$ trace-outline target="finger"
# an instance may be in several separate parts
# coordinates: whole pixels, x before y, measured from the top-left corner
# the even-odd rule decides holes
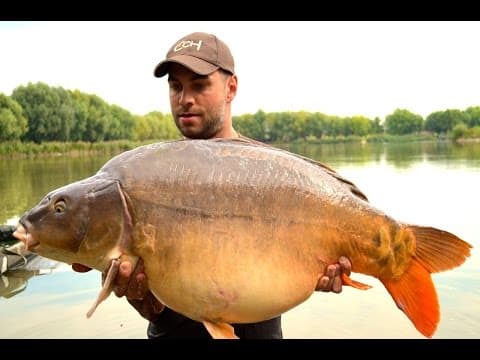
[[[333,279],[335,277],[337,270],[337,265],[333,264],[334,265],[328,265],[326,273],[326,277],[327,276],[331,279]]]
[[[139,259],[131,275],[131,279],[128,286],[126,295],[128,299],[136,299],[141,300],[147,295],[148,291],[148,284],[144,270],[144,264],[142,259]]]
[[[141,257],[137,262],[137,263],[133,271],[132,276],[136,276],[138,274],[143,273],[145,272],[143,260]]]
[[[130,262],[126,261],[125,261],[120,264],[120,265],[118,274],[115,280],[114,292],[117,297],[121,297],[125,295],[127,291],[127,289],[129,285],[130,277],[132,273],[132,266]]]
[[[318,280],[317,285],[315,290],[318,291],[330,291],[328,290],[327,290],[328,284],[330,280],[328,276],[323,276]]]
[[[83,273],[92,270],[92,268],[86,266],[78,263],[72,263],[71,266],[74,271]]]
[[[334,277],[336,278],[340,276],[341,272],[341,265],[339,264],[335,264],[335,275]]]
[[[341,293],[342,291],[342,281],[340,276],[337,276],[333,281],[332,287],[332,291],[335,293]]]
[[[148,292],[148,287],[145,274],[143,273],[139,273],[141,274],[133,275],[132,273],[132,277],[133,281],[130,281],[126,294],[127,298],[130,299],[143,300]]]
[[[351,271],[351,264],[350,260],[346,257],[345,256],[341,256],[339,259],[339,263],[341,267],[341,271],[345,274],[348,275],[350,275]]]

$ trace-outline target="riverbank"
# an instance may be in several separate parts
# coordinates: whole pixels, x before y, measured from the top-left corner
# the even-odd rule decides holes
[[[115,141],[109,141],[92,143],[86,142],[44,142],[39,144],[31,142],[23,142],[17,141],[0,143],[0,158],[7,158],[47,156],[61,156],[65,155],[76,156],[81,156],[99,154],[113,154],[123,152],[145,144],[155,142],[154,140],[141,142],[140,141],[120,140]]]
[[[0,143],[0,158],[16,158],[69,155],[70,156],[84,156],[102,154],[109,154],[113,155],[125,151],[130,150],[139,146],[166,140],[158,140],[137,141],[125,140],[109,141],[92,143],[86,142],[44,142],[39,144],[31,142],[24,142],[16,141]],[[417,142],[422,141],[454,141],[450,138],[444,136],[440,137],[429,134],[412,134],[408,135],[370,135],[366,137],[352,136],[345,137],[343,136],[334,137],[310,138],[293,141],[292,144],[325,144],[348,143],[372,143],[376,142],[385,143]],[[480,142],[480,138],[460,138],[455,141],[459,143]]]

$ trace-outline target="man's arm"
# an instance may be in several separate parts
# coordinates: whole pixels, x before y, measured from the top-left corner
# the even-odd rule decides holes
[[[165,306],[158,301],[148,289],[148,284],[144,270],[143,260],[141,258],[134,269],[132,269],[132,264],[126,261],[121,263],[113,290],[117,297],[125,296],[131,305],[146,319],[154,322],[165,307]],[[325,275],[320,278],[317,284],[316,291],[340,293],[342,290],[342,282],[341,278],[342,274],[350,275],[351,269],[351,263],[347,257],[341,256],[337,264],[329,265],[326,270]],[[73,263],[72,270],[79,272],[85,272],[91,269],[83,265]],[[106,275],[102,274],[102,281]]]

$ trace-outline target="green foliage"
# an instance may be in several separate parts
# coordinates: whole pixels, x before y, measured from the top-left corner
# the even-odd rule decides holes
[[[270,141],[277,142],[290,142],[298,137],[298,133],[295,121],[295,117],[291,112],[287,112],[281,113],[276,112],[274,113],[269,113],[266,118],[266,122],[269,130],[269,135]]]
[[[69,92],[60,87],[54,88],[40,82],[36,84],[29,83],[27,86],[20,86],[14,89],[11,97],[20,104],[28,121],[28,130],[24,138],[25,140],[38,142],[58,140],[63,141],[69,140],[69,133],[74,121],[71,97]]]
[[[468,128],[467,127],[464,123],[460,123],[456,125],[455,126],[452,130],[452,138],[455,140],[460,139],[458,138],[464,137],[467,132]]]
[[[155,111],[143,116],[137,116],[135,119],[135,126],[134,130],[135,134],[135,139],[141,141],[149,139],[172,139],[181,137],[181,135],[175,124],[171,114],[165,114]]]
[[[60,155],[78,155],[101,154],[116,154],[145,144],[154,142],[153,140],[147,141],[116,140],[114,141],[107,141],[94,143],[81,141],[73,142],[49,142],[37,143],[31,142],[9,141],[0,143],[0,156],[11,157],[22,155],[29,157],[33,157],[47,154]]]
[[[116,105],[111,105],[110,108],[111,118],[111,122],[107,133],[105,137],[106,140],[133,139],[134,137],[135,120],[132,114],[126,110]]]
[[[465,120],[468,127],[472,128],[476,126],[480,126],[480,106],[475,106],[477,107],[470,107],[465,110]]]
[[[473,127],[468,129],[467,134],[468,137],[471,138],[480,138],[480,126],[475,126]]]
[[[235,128],[242,134],[251,138],[255,139],[259,141],[269,141],[269,133],[266,124],[266,114],[261,109],[254,114],[247,114],[239,116],[233,116],[232,119]]]
[[[117,105],[110,105],[97,95],[84,93],[78,90],[66,90],[60,87],[52,87],[40,82],[17,87],[10,97],[0,94],[0,142],[20,139],[26,143],[59,142],[82,142],[95,143],[103,141],[130,140],[139,141],[176,139],[182,137],[170,113],[166,114],[156,111],[143,115],[134,115]],[[446,134],[455,138],[462,137],[476,137],[480,126],[480,106],[472,106],[463,111],[452,109],[430,113],[425,122],[421,116],[404,109],[397,109],[391,114],[387,115],[384,122],[377,117],[372,120],[364,116],[359,115],[343,117],[315,112],[274,112],[270,113],[260,110],[253,114],[247,114],[232,117],[234,127],[242,134],[260,141],[282,143],[303,142],[391,141],[392,137],[402,139],[424,137],[420,132],[424,129],[434,134]],[[27,151],[42,151],[26,146]]]
[[[465,124],[469,122],[468,117],[465,112],[455,109],[449,109],[447,110],[434,112],[427,116],[425,123],[425,130],[434,132],[438,134],[445,134],[452,130],[457,124],[461,123]]]
[[[96,95],[83,93],[78,90],[71,91],[58,87],[52,87],[40,82],[35,84],[30,83],[26,86],[20,86],[14,89],[11,98],[21,105],[28,121],[28,131],[23,137],[23,141],[32,141],[39,143],[46,141],[84,141],[93,142],[126,139],[135,139],[136,120],[131,113],[117,105],[110,105]],[[4,113],[5,117],[10,118]]]
[[[16,101],[5,95],[0,93],[0,141],[14,140],[18,140],[26,133],[27,129],[27,121],[23,114],[21,106]]]
[[[83,140],[93,142],[103,141],[106,140],[107,134],[109,132],[112,121],[112,116],[108,108],[108,104],[99,97],[95,95],[85,95],[82,100],[85,101],[88,108],[88,115],[86,119],[86,127]]]
[[[304,128],[303,134],[302,134],[305,139],[321,139],[324,135],[326,131],[325,125],[326,123],[326,115],[318,112],[313,113],[309,113],[305,119]]]
[[[370,133],[373,126],[373,124],[372,120],[366,117],[362,116],[355,116],[350,119],[351,123],[352,131],[353,135],[361,136],[365,136]]]
[[[418,132],[422,130],[423,123],[423,119],[421,116],[404,109],[396,109],[393,113],[386,116],[385,123],[386,132],[389,134],[400,135]]]
[[[375,134],[383,134],[384,132],[384,128],[379,117],[375,117],[374,121],[373,119],[371,130],[370,133]]]

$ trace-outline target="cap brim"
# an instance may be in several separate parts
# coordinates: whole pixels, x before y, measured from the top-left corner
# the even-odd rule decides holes
[[[208,75],[220,68],[218,66],[214,65],[201,59],[192,56],[184,55],[178,55],[163,61],[157,65],[154,71],[154,75],[157,77],[162,77],[168,73],[168,67],[169,63],[177,63],[186,67],[190,70],[200,75]]]

